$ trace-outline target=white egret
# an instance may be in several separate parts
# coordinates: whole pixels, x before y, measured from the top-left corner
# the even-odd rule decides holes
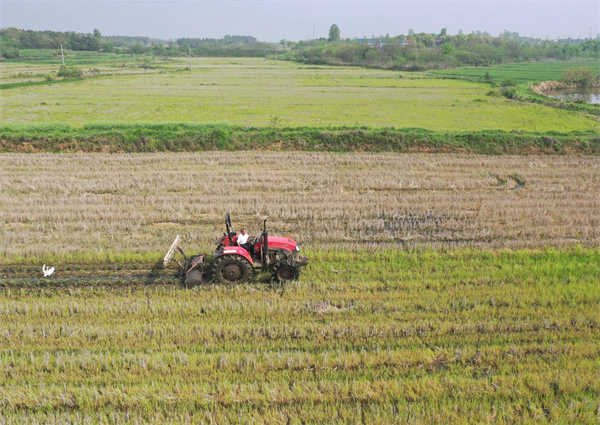
[[[42,268],[43,273],[44,277],[49,277],[53,273],[55,269],[54,267],[48,268],[47,269],[45,263]]]

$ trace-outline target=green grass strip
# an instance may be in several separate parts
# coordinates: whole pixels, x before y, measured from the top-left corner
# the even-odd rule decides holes
[[[0,84],[0,90],[5,90],[23,87],[34,86],[48,85],[68,83],[82,81],[82,79],[75,78],[73,79],[52,80],[50,81],[31,81],[27,82],[15,83]]]
[[[325,128],[307,127],[249,127],[221,124],[169,123],[154,124],[147,123],[88,123],[82,127],[74,127],[64,123],[44,124],[0,124],[0,152],[171,152],[259,150],[289,150],[345,152],[448,152],[498,155],[503,154],[600,154],[600,134],[594,131],[561,133],[557,132],[509,132],[493,130],[464,132],[440,132],[417,128],[329,127]]]

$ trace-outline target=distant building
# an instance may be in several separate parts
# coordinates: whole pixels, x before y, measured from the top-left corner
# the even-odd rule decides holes
[[[388,44],[395,44],[405,46],[417,46],[418,43],[415,39],[406,37],[397,42],[392,43],[388,43],[381,38],[354,38],[353,40],[360,43],[367,44],[372,47],[376,48],[380,48]],[[442,39],[438,37],[434,41],[433,47],[439,47],[442,43]]]
[[[372,47],[376,48],[380,48],[386,45],[387,43],[381,39],[363,38],[354,38],[354,41],[356,41],[360,43],[367,44]]]

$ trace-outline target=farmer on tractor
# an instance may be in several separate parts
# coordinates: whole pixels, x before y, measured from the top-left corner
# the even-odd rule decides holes
[[[247,231],[245,228],[241,229],[240,233],[237,237],[237,244],[245,249],[252,255],[253,248],[253,244],[252,244],[248,242],[250,235],[248,235]]]

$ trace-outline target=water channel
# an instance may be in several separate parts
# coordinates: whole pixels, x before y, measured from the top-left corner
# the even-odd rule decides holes
[[[548,96],[559,99],[565,101],[576,102],[580,102],[594,104],[600,104],[600,88],[597,87],[590,89],[567,90],[561,91],[555,91],[547,93]]]

